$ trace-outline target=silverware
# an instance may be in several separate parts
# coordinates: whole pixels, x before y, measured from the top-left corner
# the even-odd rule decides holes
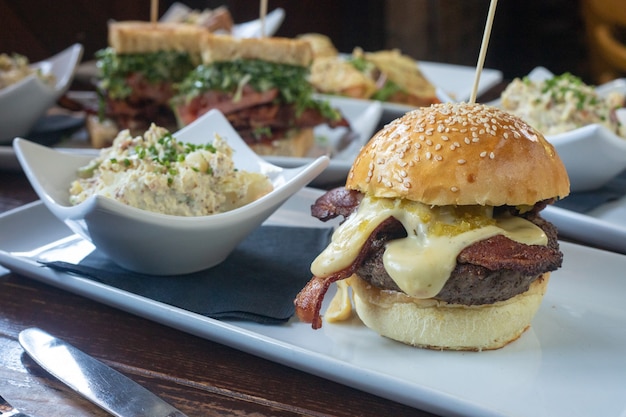
[[[21,412],[9,403],[0,395],[0,417],[32,417],[29,415]]]
[[[43,368],[68,386],[111,414],[120,417],[187,417],[181,412],[129,378],[65,342],[37,328],[29,328],[19,333],[19,342],[28,354]]]

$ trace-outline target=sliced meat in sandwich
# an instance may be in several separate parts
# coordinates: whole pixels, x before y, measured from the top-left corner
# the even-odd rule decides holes
[[[129,129],[133,132],[144,132],[152,122],[172,130],[176,130],[176,120],[169,103],[174,94],[174,85],[184,79],[200,62],[200,39],[207,29],[192,25],[180,23],[157,23],[134,21],[110,22],[108,31],[109,47],[96,53],[99,72],[99,88],[104,102],[98,120],[103,127],[106,119],[116,127],[111,131]]]
[[[312,52],[308,43],[302,40],[272,37],[268,38],[236,38],[227,35],[205,34],[201,40],[202,62],[178,87],[178,94],[171,102],[181,125],[187,125],[212,108],[220,110],[247,143],[258,153],[264,155],[304,156],[314,143],[313,127],[323,123],[332,127],[348,125],[338,110],[332,108],[327,102],[314,99],[312,86],[307,79],[312,58]]]

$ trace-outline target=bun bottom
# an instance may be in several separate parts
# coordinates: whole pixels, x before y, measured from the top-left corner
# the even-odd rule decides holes
[[[285,138],[274,140],[268,143],[259,143],[249,144],[250,148],[260,155],[274,156],[302,157],[306,156],[313,146],[315,141],[314,133],[312,128],[307,128],[305,129],[297,129],[291,130]]]
[[[527,291],[508,300],[489,305],[469,306],[450,304],[431,299],[427,300],[418,300],[398,292],[380,290],[354,275],[351,279],[355,308],[358,315],[366,326],[388,338],[418,347],[439,350],[454,350],[477,351],[498,349],[515,340],[527,329],[540,306],[549,280],[549,272],[534,281]]]

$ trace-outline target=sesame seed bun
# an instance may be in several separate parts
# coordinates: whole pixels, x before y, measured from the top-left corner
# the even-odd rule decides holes
[[[395,291],[383,291],[367,283],[355,275],[350,279],[356,312],[366,326],[386,337],[417,347],[439,350],[453,350],[478,351],[498,349],[519,338],[529,326],[540,306],[547,288],[550,274],[545,273],[531,284],[528,290],[510,299],[492,304],[472,306],[450,304],[432,299],[420,300]]]
[[[564,166],[554,148],[541,134],[519,118],[496,108],[480,104],[456,103],[445,103],[417,109],[390,123],[377,133],[359,153],[348,175],[345,187],[378,197],[401,198],[433,205],[488,205],[492,206],[511,205],[531,205],[550,198],[562,198],[569,194],[569,179]]]

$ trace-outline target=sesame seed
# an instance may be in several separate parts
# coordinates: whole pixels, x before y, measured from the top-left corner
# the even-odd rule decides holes
[[[470,139],[466,137],[464,140],[464,141],[466,144],[470,144],[471,143]]]
[[[430,160],[432,156],[431,152],[426,152],[426,157],[429,161]]]
[[[439,150],[443,147],[442,146],[441,144],[437,144],[435,147],[435,150]]]
[[[490,152],[489,157],[490,159],[494,159],[495,157],[495,156],[494,152]]]
[[[426,142],[427,145],[432,146],[433,144],[432,140],[428,139]]]
[[[480,153],[480,155],[479,153],[480,157],[484,158],[487,154],[487,153],[488,152],[484,151]]]
[[[451,186],[453,187],[450,187],[450,190],[453,192],[458,192],[459,190],[459,188],[455,186]]]
[[[443,141],[448,141],[449,139],[449,137],[444,135],[442,135],[441,138]]]
[[[436,155],[435,158],[437,161],[440,161],[444,158],[440,155]]]
[[[456,162],[458,162],[458,164],[462,165],[466,163],[466,160],[464,159],[460,159]]]

